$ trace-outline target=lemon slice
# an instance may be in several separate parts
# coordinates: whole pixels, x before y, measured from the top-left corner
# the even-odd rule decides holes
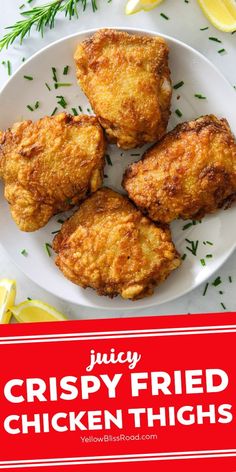
[[[236,4],[234,0],[198,0],[199,3],[204,13],[212,24],[218,29],[225,32],[233,32],[236,28]]]
[[[5,279],[1,279],[0,282],[0,323],[5,324],[9,323],[11,317],[11,313],[8,309],[13,306],[15,302],[16,292],[16,282],[13,280]]]
[[[11,308],[12,313],[18,322],[23,323],[41,322],[60,321],[64,321],[68,319],[64,315],[48,304],[42,302],[38,300],[29,300],[24,302],[23,302],[18,305]]]
[[[160,4],[163,0],[128,0],[125,11],[126,15],[130,15],[138,12],[142,10],[147,10],[145,11],[151,10]]]

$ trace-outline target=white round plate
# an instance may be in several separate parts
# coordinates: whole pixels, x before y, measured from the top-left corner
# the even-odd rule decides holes
[[[46,227],[34,233],[24,233],[19,231],[11,218],[7,202],[3,199],[3,186],[0,187],[0,240],[10,256],[28,277],[45,289],[70,302],[89,307],[109,309],[130,309],[143,308],[173,300],[195,288],[213,274],[232,253],[236,245],[235,237],[236,231],[236,207],[205,218],[201,223],[184,230],[183,227],[189,222],[177,221],[172,226],[173,238],[180,253],[187,255],[181,267],[171,275],[165,283],[157,287],[153,296],[136,302],[126,301],[118,297],[111,299],[99,296],[90,289],[84,290],[68,281],[56,267],[53,260],[45,251],[45,242],[51,243],[53,237],[52,232],[59,229],[60,225],[57,220],[68,215],[55,216]],[[68,105],[66,111],[72,113],[72,108],[76,108],[77,112],[91,113],[90,105],[77,84],[73,56],[77,44],[95,32],[87,31],[60,40],[47,47],[25,62],[9,81],[0,94],[0,129],[4,130],[15,122],[27,119],[36,120],[45,115],[51,115],[56,106],[62,112],[61,106],[57,104],[59,94],[64,96]],[[221,74],[208,60],[195,50],[175,39],[165,36],[170,48],[170,66],[173,85],[183,80],[185,85],[173,91],[172,113],[168,129],[174,128],[176,124],[208,113],[227,118],[235,135],[236,125],[235,116],[236,100],[235,91]],[[122,190],[120,184],[124,170],[132,162],[137,160],[144,150],[137,149],[126,153],[114,146],[110,146],[108,150],[113,165],[106,165],[104,184],[118,190]],[[52,75],[52,67],[56,68],[59,81],[72,83],[71,87],[63,87],[55,90]],[[186,239],[199,241],[197,255],[193,255],[185,246],[189,246]],[[123,29],[133,34],[137,33],[159,35],[155,32],[130,29]],[[34,105],[39,100],[39,108],[32,112],[26,107]],[[69,75],[63,75],[63,69],[69,64]],[[198,99],[194,94],[202,94],[207,99]],[[33,76],[33,81],[26,80],[23,76]],[[20,253],[24,249],[28,252],[27,258]],[[183,115],[179,118],[175,112],[177,108]],[[206,265],[202,266],[201,259],[205,259]],[[46,83],[50,86],[51,92],[47,89]]]

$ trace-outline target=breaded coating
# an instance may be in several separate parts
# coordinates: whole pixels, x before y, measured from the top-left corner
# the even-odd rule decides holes
[[[170,113],[170,104],[172,92],[168,62],[168,54],[169,50],[165,40],[159,37],[131,34],[117,30],[103,29],[97,32],[90,38],[78,45],[75,55],[78,81],[91,103],[92,107],[105,131],[109,141],[124,149],[130,149],[160,139],[165,133]]]
[[[155,221],[163,223],[169,223],[176,218],[189,219],[200,219],[209,213],[215,212],[220,207],[229,207],[236,194],[236,142],[225,119],[219,119],[212,115],[208,115],[195,120],[178,125],[173,131],[169,133],[157,144],[147,151],[139,162],[133,164],[126,170],[123,180],[123,186],[127,191],[129,196],[142,211]]]
[[[43,118],[34,123],[30,120],[14,124],[12,128],[0,134],[0,175],[5,183],[5,198],[9,201],[12,216],[19,228],[23,231],[34,231],[44,226],[54,214],[66,210],[77,203],[89,193],[95,191],[102,185],[105,145],[103,132],[96,118],[83,115],[74,117],[62,113],[56,116]]]
[[[58,253],[56,264],[68,279],[84,288],[90,287],[96,290],[99,295],[107,295],[111,298],[119,294],[126,299],[138,299],[152,294],[154,286],[165,280],[172,270],[176,269],[180,264],[180,258],[171,240],[170,230],[158,227],[146,217],[141,214],[126,197],[106,188],[99,190],[82,203],[78,211],[68,220],[64,223],[61,230],[54,239],[53,248]]]

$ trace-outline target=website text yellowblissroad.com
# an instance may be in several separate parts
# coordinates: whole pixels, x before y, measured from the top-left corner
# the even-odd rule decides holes
[[[155,440],[159,437],[155,434],[147,435],[139,435],[141,434],[133,435],[129,435],[121,434],[116,436],[112,435],[95,436],[91,435],[89,437],[81,436],[80,438],[83,443],[88,443],[97,442],[95,443],[102,442],[100,443],[107,442],[111,442],[132,441],[142,441],[151,440]]]

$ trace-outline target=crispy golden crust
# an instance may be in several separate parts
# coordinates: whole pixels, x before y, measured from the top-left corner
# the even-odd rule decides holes
[[[201,219],[206,213],[211,213],[222,207],[228,207],[235,197],[236,191],[236,144],[226,119],[219,120],[212,114],[187,123],[180,124],[163,138],[160,143],[154,146],[145,153],[142,160],[132,165],[126,170],[123,180],[123,186],[127,191],[129,196],[139,208],[149,215],[155,221],[168,223],[177,218],[190,219]]]
[[[170,72],[168,66],[168,47],[163,38],[140,35],[131,35],[127,33],[114,30],[104,29],[95,33],[92,37],[78,45],[75,55],[78,81],[89,100],[101,124],[105,130],[109,141],[124,149],[130,149],[160,139],[165,133],[170,113],[171,89]]]
[[[62,226],[62,230],[54,239],[53,248],[58,254],[56,261],[57,265],[68,279],[84,288],[90,287],[96,290],[98,294],[113,297],[119,294],[126,299],[138,299],[153,293],[153,287],[167,278],[171,271],[180,266],[180,258],[174,247],[169,230],[159,228],[135,208],[127,198],[107,188],[103,188],[95,193],[84,202],[76,213]]]
[[[95,117],[82,116],[74,117],[63,113],[53,117],[45,117],[34,123],[27,121],[15,124],[11,129],[0,135],[0,175],[5,181],[5,196],[10,205],[12,215],[19,228],[24,231],[34,231],[44,226],[54,214],[66,210],[82,199],[90,192],[96,191],[102,184],[102,174],[104,163],[105,142],[102,129]]]

